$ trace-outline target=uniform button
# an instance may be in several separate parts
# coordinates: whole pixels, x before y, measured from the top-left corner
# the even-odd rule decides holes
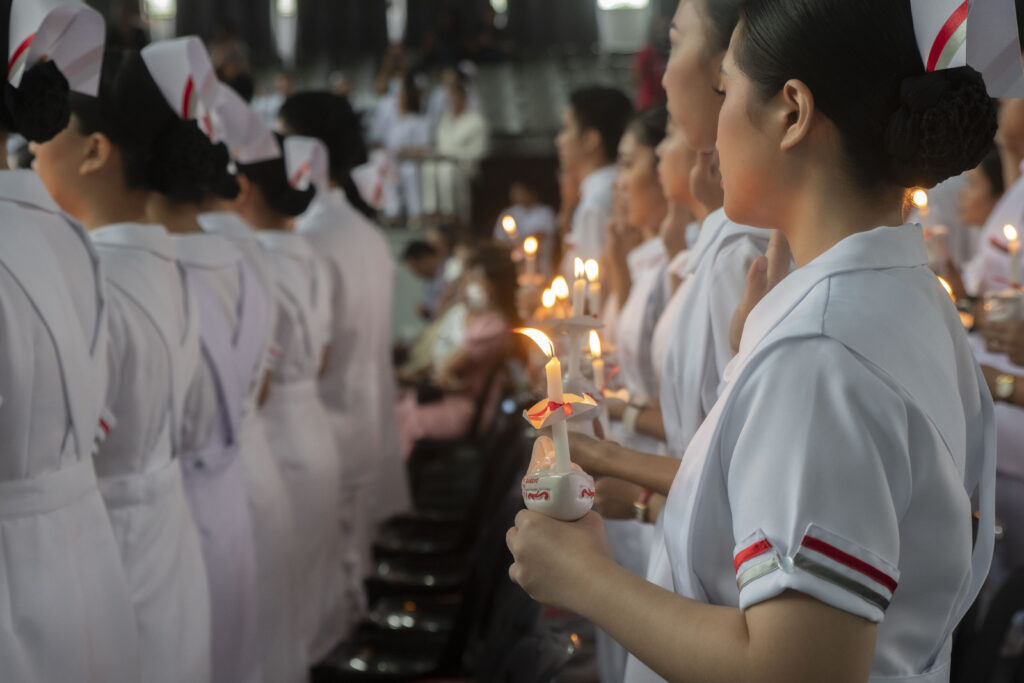
[[[786,573],[792,573],[794,567],[794,563],[792,558],[788,556],[782,557],[780,562],[782,570]]]

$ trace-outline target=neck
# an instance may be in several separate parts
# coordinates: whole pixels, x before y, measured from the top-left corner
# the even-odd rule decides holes
[[[827,174],[814,175],[807,190],[794,193],[799,199],[792,204],[779,228],[787,237],[797,268],[806,265],[847,237],[884,225],[897,226],[904,223],[898,195],[890,200],[878,200],[876,194],[869,195],[852,189],[847,181],[829,178]]]
[[[581,183],[593,173],[609,165],[604,159],[589,159],[581,163],[579,179]]]
[[[198,216],[200,212],[199,206],[194,204],[173,204],[163,196],[157,196],[150,199],[148,206],[148,216],[151,221],[163,225],[170,233],[183,234],[201,232],[201,228],[198,222]]]
[[[249,225],[258,230],[277,230],[286,231],[290,229],[292,219],[272,211],[262,211],[260,212],[252,212],[245,214],[240,214]]]
[[[95,230],[101,227],[118,223],[142,223],[149,222],[149,217],[147,212],[148,196],[147,192],[130,190],[122,187],[118,191],[97,193],[93,194],[91,202],[84,210],[80,216],[76,216],[89,231]]]
[[[1018,151],[1005,147],[1000,149],[1000,154],[1002,162],[1005,187],[1009,188],[1021,175],[1020,165],[1024,160],[1024,156]]]

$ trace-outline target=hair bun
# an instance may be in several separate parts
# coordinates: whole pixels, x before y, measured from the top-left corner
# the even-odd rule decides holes
[[[46,142],[66,128],[70,120],[69,86],[65,77],[52,61],[45,61],[37,64],[26,70],[18,87],[6,82],[3,95],[4,105],[0,113],[0,124],[10,132],[15,132],[34,142]]]
[[[176,118],[155,138],[153,153],[149,166],[150,183],[153,189],[175,202],[186,203],[200,203],[211,193],[224,198],[234,198],[239,192],[237,181],[228,171],[229,155],[224,145],[212,143],[200,129],[195,121]]]
[[[907,78],[901,84],[900,107],[890,120],[884,145],[889,155],[889,174],[892,181],[904,187],[929,187],[978,165],[992,145],[997,125],[996,109],[980,74],[970,67],[960,67]]]

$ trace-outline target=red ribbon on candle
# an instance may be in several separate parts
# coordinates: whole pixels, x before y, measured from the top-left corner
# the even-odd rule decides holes
[[[529,414],[529,419],[542,421],[550,414],[563,407],[567,416],[571,416],[573,413],[572,405],[569,403],[559,403],[552,400],[549,400],[546,406],[545,406],[540,410]]]

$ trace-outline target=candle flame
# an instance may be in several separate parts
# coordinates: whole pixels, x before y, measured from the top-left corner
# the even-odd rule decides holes
[[[596,359],[601,357],[601,343],[600,338],[596,330],[591,330],[589,334],[589,344],[592,357]]]
[[[536,237],[530,236],[524,241],[523,245],[523,249],[525,254],[532,257],[537,253],[539,246],[538,241]]]
[[[585,273],[585,267],[584,262],[580,257],[575,257],[574,262],[574,274],[577,279],[584,277]]]
[[[550,359],[554,354],[554,346],[552,341],[540,330],[533,328],[515,328],[514,332],[528,337],[535,342],[544,354]]]
[[[585,272],[587,279],[591,282],[597,282],[599,275],[599,263],[594,259],[588,259],[585,263]]]
[[[1003,229],[1003,233],[1006,239],[1011,242],[1018,240],[1018,230],[1011,224],[1006,224]]]
[[[937,277],[940,283],[950,297],[955,303],[956,300],[954,295],[953,290],[949,282],[945,279],[941,277]]]
[[[550,289],[545,289],[542,294],[542,303],[543,307],[547,309],[551,309],[555,305],[556,301],[556,297],[554,292]]]
[[[516,232],[517,226],[515,219],[510,215],[505,215],[502,219],[501,224],[502,228],[509,237],[513,236]]]
[[[560,275],[554,279],[551,289],[557,298],[563,300],[568,299],[570,292],[567,282],[564,277]]]
[[[929,200],[928,193],[923,189],[917,189],[913,191],[911,198],[912,203],[919,209],[927,208]]]

